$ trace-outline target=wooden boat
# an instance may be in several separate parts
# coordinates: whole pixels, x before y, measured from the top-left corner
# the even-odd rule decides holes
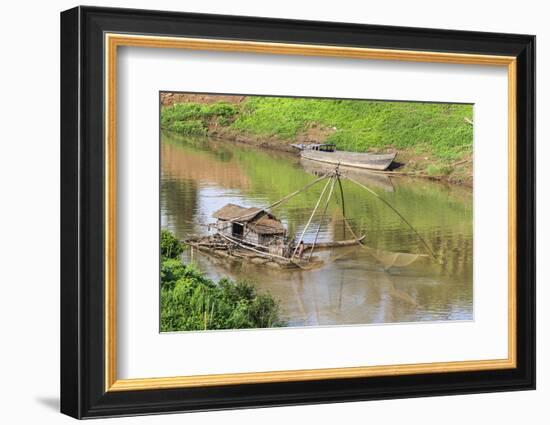
[[[360,153],[350,152],[341,152],[337,151],[333,152],[326,152],[315,150],[306,149],[299,152],[302,158],[325,163],[350,167],[382,171],[386,170],[396,157],[397,153],[381,154]]]

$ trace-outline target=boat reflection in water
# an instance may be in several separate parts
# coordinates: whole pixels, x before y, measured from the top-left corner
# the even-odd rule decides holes
[[[355,168],[345,166],[340,164],[339,167],[341,173],[345,176],[349,176],[358,181],[374,189],[380,189],[386,192],[392,192],[395,190],[391,177],[386,174],[376,173],[365,170],[359,170]],[[330,164],[313,161],[302,157],[300,160],[301,167],[307,172],[319,176],[326,174],[329,170],[334,169],[334,166]]]

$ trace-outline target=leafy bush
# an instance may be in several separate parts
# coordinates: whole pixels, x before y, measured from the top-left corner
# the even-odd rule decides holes
[[[262,328],[284,326],[279,317],[279,304],[268,294],[258,294],[252,283],[244,282],[234,282],[228,279],[221,279],[217,284],[206,277],[191,265],[184,266],[179,260],[171,259],[165,259],[161,266],[161,332],[218,329]]]
[[[161,229],[161,265],[160,269],[161,285],[161,331],[174,331],[218,329],[260,328],[280,326],[285,326],[279,317],[279,304],[268,294],[258,294],[253,284],[249,282],[235,282],[225,278],[216,283],[205,276],[193,264],[184,265],[179,258],[185,246],[168,230]]]
[[[167,258],[163,258],[161,262],[160,272],[161,284],[161,289],[165,289],[170,290],[174,287],[176,282],[183,277],[186,273],[186,269],[182,262],[178,259]]]
[[[161,229],[161,237],[160,244],[161,256],[163,259],[166,258],[178,259],[180,255],[184,250],[184,246],[172,233],[165,229]]]
[[[237,108],[235,105],[223,102],[220,102],[209,105],[202,105],[202,111],[203,115],[208,116],[212,116],[229,118],[234,116],[237,112]]]

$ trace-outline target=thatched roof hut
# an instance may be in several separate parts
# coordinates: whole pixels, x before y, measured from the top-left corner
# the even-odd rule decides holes
[[[220,209],[214,212],[212,216],[217,219],[217,229],[224,234],[253,243],[264,245],[268,245],[274,242],[278,238],[284,237],[286,233],[286,229],[280,221],[272,214],[260,208],[254,207],[247,208],[235,204],[229,203]]]
[[[214,212],[212,215],[214,218],[225,221],[237,221],[243,223],[248,222],[255,218],[256,215],[262,211],[260,208],[252,207],[248,208],[240,206],[235,204],[229,203],[220,209]]]

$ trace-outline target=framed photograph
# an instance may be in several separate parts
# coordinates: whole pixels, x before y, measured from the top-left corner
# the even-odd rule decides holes
[[[79,418],[534,389],[535,383],[535,184],[534,36],[90,7],[78,7],[61,13],[61,192],[62,196],[61,363],[61,412]]]

